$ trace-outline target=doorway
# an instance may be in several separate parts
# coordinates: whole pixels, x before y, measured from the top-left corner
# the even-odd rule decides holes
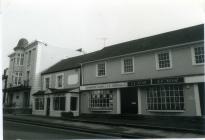
[[[46,112],[46,116],[49,116],[50,114],[50,98],[47,98],[47,105]]]
[[[76,97],[71,97],[70,99],[71,101],[70,106],[70,110],[73,111],[77,111],[77,105],[78,101],[77,103],[78,98]]]
[[[125,88],[121,89],[121,113],[124,114],[137,114],[138,112],[138,97],[137,88]]]
[[[205,114],[205,83],[199,83],[198,85],[199,93],[200,101],[201,111],[201,115],[204,116]]]

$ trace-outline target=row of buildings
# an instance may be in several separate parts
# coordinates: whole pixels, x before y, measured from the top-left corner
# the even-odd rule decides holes
[[[83,114],[130,114],[153,115],[195,116],[201,116],[205,115],[204,68],[204,25],[202,24],[186,28],[131,41],[113,45],[91,53],[62,59],[62,57],[68,56],[66,51],[55,50],[38,41],[29,44],[25,39],[20,40],[16,48],[14,48],[15,52],[10,55],[10,63],[8,71],[7,87],[3,90],[5,95],[5,107],[17,109],[28,108],[32,108],[32,114],[39,115],[56,116],[61,116],[61,112],[71,112],[76,116]],[[52,63],[48,63],[49,56],[53,56],[56,61],[52,61]]]

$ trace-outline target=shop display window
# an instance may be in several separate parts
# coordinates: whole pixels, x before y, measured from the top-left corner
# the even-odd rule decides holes
[[[183,87],[180,85],[168,85],[164,86],[158,86],[150,87],[147,91],[147,100],[148,110],[184,110],[184,104]]]
[[[112,110],[113,108],[113,95],[112,90],[94,90],[96,91],[91,91],[90,98],[90,109],[93,110],[97,110],[95,111],[100,110],[98,111],[103,110]]]
[[[44,98],[43,97],[39,97],[35,99],[35,109],[38,110],[44,110]]]

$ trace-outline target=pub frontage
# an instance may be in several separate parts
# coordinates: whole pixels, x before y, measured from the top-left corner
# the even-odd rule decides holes
[[[167,77],[148,79],[126,81],[115,83],[111,83],[91,85],[85,85],[80,87],[81,93],[81,108],[81,113],[94,113],[111,114],[135,114],[148,115],[189,116],[199,116],[204,115],[204,102],[202,97],[203,95],[204,89],[201,89],[203,80],[203,75],[198,75],[196,76],[185,76]]]

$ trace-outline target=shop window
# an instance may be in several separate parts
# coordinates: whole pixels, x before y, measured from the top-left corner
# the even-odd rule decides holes
[[[183,91],[183,87],[179,85],[168,85],[166,86],[158,86],[150,87],[147,92],[147,100],[148,110],[163,111],[163,110],[167,111],[171,111],[184,110],[184,100]]]
[[[63,88],[63,81],[64,77],[63,79],[63,74],[57,74],[56,77],[56,88]]]
[[[102,63],[97,64],[97,75],[98,77],[105,76],[106,72],[106,63],[104,62]]]
[[[77,97],[71,97],[71,111],[76,111],[77,109]]]
[[[90,109],[93,111],[101,111],[112,110],[113,108],[113,95],[112,90],[94,90],[96,91],[91,91],[90,98]]]
[[[169,51],[167,52],[161,52],[157,54],[156,55],[156,59],[157,65],[156,63],[157,66],[158,71],[160,69],[164,69],[171,68],[172,67],[171,56],[171,52]]]
[[[201,47],[195,47],[194,50],[194,55],[193,60],[194,58],[194,64],[204,64],[204,47],[203,46]]]
[[[38,110],[44,110],[44,98],[42,97],[38,98],[36,98],[35,101],[35,109]]]
[[[130,73],[134,72],[134,59],[132,58],[127,58],[123,59],[123,64],[122,62],[123,69],[123,73]]]
[[[54,97],[53,100],[53,109],[57,111],[60,110],[60,111],[64,111],[65,109],[65,105],[66,101],[65,103],[66,97]]]

